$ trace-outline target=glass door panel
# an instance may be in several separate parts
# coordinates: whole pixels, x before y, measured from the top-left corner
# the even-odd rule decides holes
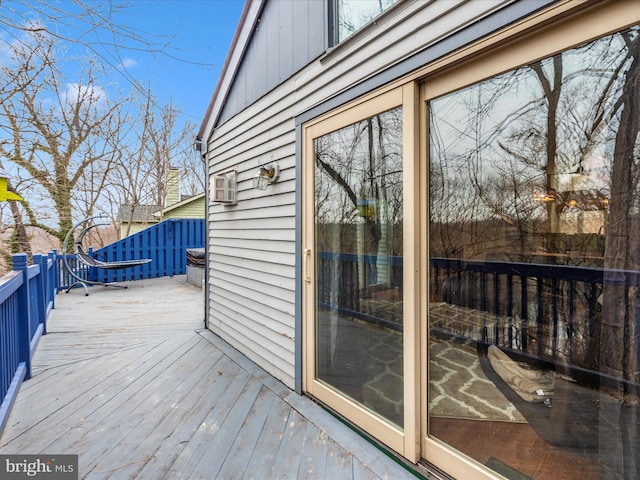
[[[640,371],[640,296],[639,292],[640,252],[640,41],[639,29],[633,28],[524,66],[428,102],[429,186],[428,434],[508,478],[636,478],[640,472],[639,427]]]
[[[315,257],[315,378],[325,386],[396,426],[402,427],[404,421],[402,281],[402,109],[398,107],[375,115],[314,139],[315,169],[314,177]]]

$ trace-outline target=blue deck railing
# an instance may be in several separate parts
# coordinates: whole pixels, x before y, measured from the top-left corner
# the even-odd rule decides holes
[[[28,265],[26,254],[13,255],[13,271],[0,279],[0,435],[6,424],[8,416],[22,382],[31,377],[31,359],[41,335],[46,334],[46,321],[54,305],[56,293],[72,284],[74,280],[64,269],[63,255],[53,251],[47,255],[32,255],[32,265]],[[118,270],[100,270],[93,267],[87,267],[77,262],[74,255],[67,255],[67,263],[78,277],[106,283],[145,279],[186,274],[186,248],[203,248],[205,239],[204,219],[169,219],[140,232],[90,253],[103,261],[116,261],[149,258],[153,259],[149,264]]]
[[[0,282],[0,434],[4,427],[22,381],[31,377],[31,358],[41,336],[46,333],[46,320],[54,304],[58,264],[55,253],[51,252],[48,256],[33,255],[33,264],[28,266],[26,254],[13,255],[13,271],[3,277]]]

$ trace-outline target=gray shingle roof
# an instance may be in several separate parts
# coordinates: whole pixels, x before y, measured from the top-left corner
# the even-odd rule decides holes
[[[133,209],[133,217],[132,214],[132,204],[121,204],[115,221],[140,223],[153,222],[157,222],[157,220],[152,214],[162,209],[161,205],[136,205]]]

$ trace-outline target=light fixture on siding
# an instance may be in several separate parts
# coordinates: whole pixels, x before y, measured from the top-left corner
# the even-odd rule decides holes
[[[266,190],[269,184],[277,182],[279,175],[279,169],[277,164],[273,162],[273,164],[260,167],[260,168],[256,174],[253,178],[253,188],[261,190]]]

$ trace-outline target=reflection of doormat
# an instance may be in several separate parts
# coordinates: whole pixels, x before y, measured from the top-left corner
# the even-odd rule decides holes
[[[481,369],[477,351],[466,345],[441,341],[436,341],[432,339],[430,344],[429,379],[429,411],[431,416],[439,417],[519,423],[527,423],[525,419],[514,406],[485,375]]]

